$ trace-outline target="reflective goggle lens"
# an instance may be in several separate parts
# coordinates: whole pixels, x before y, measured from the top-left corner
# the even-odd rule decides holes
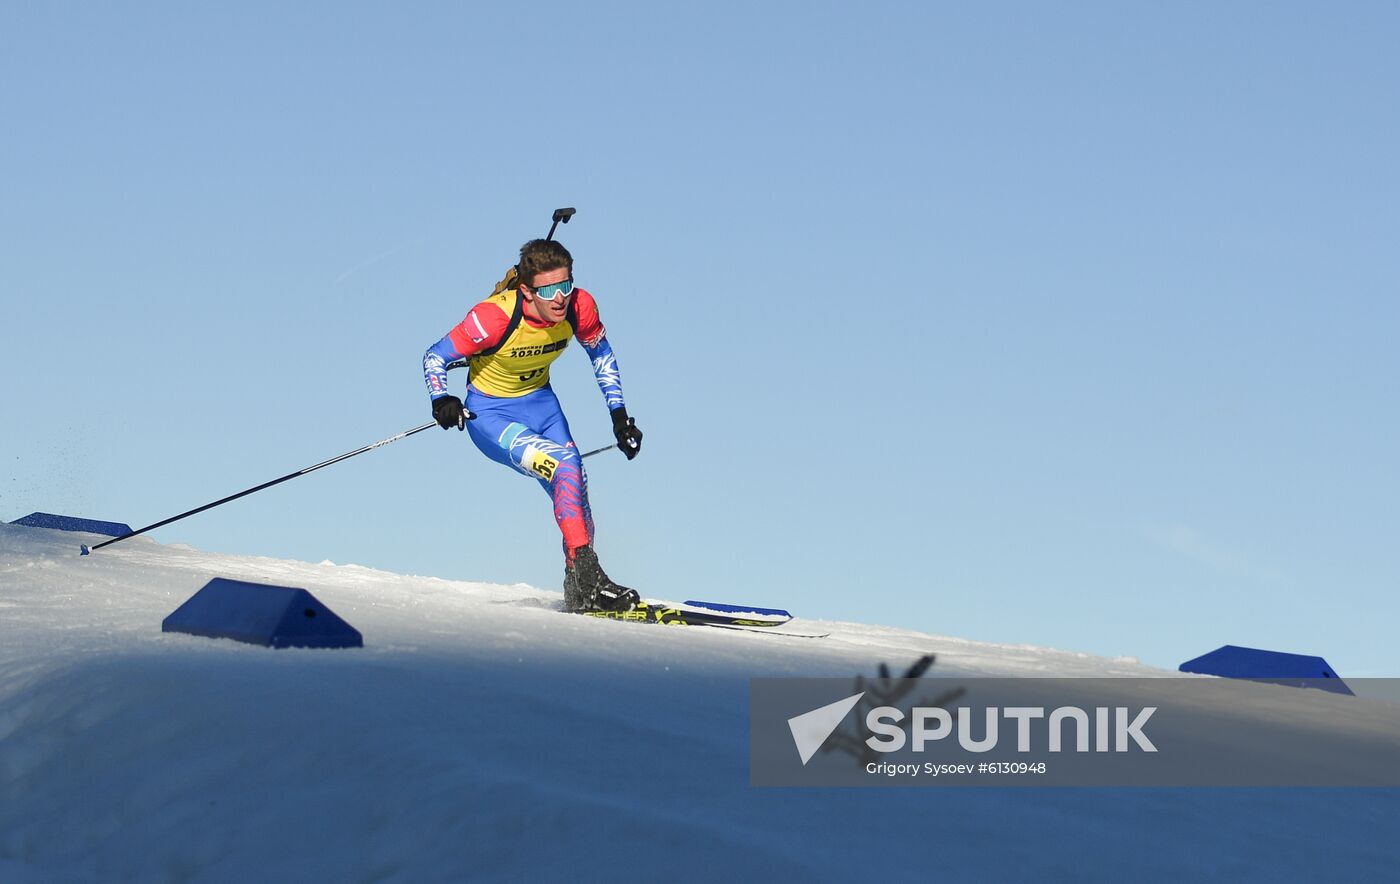
[[[564,281],[539,287],[535,291],[535,296],[540,299],[546,301],[553,301],[562,296],[567,296],[571,295],[574,289],[574,283],[572,278]]]

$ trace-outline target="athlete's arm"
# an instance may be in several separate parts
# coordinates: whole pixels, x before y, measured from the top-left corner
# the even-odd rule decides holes
[[[425,382],[431,398],[435,400],[449,394],[446,369],[501,342],[509,322],[507,314],[495,304],[483,302],[476,305],[458,325],[425,352],[423,363]]]
[[[616,357],[606,336],[606,331],[601,321],[595,300],[586,290],[577,289],[575,311],[578,320],[575,335],[590,359],[597,382],[610,411],[626,407]]]

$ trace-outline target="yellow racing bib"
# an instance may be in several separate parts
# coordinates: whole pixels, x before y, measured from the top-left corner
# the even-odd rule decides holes
[[[492,396],[511,398],[522,396],[540,388],[549,382],[549,366],[563,353],[574,333],[573,324],[567,320],[545,327],[533,326],[522,317],[523,302],[517,289],[509,289],[487,298],[488,303],[495,303],[511,318],[508,332],[502,344],[470,358],[469,383],[482,392]]]

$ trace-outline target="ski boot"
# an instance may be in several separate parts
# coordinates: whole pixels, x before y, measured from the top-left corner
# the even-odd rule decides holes
[[[575,569],[566,564],[563,583],[564,603],[564,611],[571,613],[580,613],[589,609],[588,601],[579,586]]]
[[[595,553],[589,544],[572,550],[572,561],[566,565],[564,584],[565,607],[567,611],[579,613],[590,611],[614,611],[623,612],[633,610],[641,601],[638,593],[611,580],[602,569]]]

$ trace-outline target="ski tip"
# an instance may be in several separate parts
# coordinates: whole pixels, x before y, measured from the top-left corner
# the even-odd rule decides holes
[[[80,545],[80,556],[86,556],[90,555],[90,548],[86,545]]]
[[[702,608],[713,611],[728,613],[745,613],[757,615],[763,617],[776,617],[792,619],[792,614],[784,609],[760,607],[749,605],[741,605],[694,600],[687,600],[683,604],[687,606]]]

